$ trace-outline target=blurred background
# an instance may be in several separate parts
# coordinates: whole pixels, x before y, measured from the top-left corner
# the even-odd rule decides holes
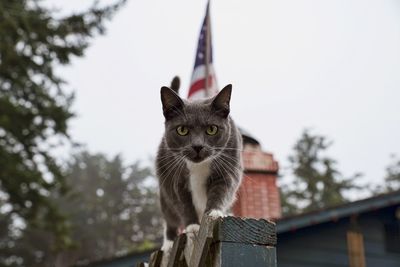
[[[163,133],[163,119],[159,94],[160,87],[169,84],[175,74],[181,77],[181,96],[186,97],[193,67],[198,36],[207,1],[161,0],[96,1],[68,0],[1,0],[0,5],[0,266],[75,266],[156,248],[162,240],[162,222],[158,205],[157,190],[153,161],[159,141]],[[233,84],[231,108],[234,120],[261,143],[264,151],[272,152],[280,167],[278,180],[283,216],[294,215],[400,190],[400,74],[400,3],[396,1],[314,1],[310,0],[258,1],[219,0],[211,2],[211,16],[214,66],[219,85]]]

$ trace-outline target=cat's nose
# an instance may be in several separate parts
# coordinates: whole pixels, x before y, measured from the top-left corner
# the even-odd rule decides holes
[[[197,146],[192,146],[193,150],[194,150],[198,153],[200,153],[200,152],[203,148],[203,146],[199,146],[195,145]]]

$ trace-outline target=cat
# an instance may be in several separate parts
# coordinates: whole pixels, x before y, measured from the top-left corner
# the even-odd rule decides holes
[[[167,87],[161,87],[161,99],[165,121],[165,132],[159,147],[156,159],[156,171],[159,183],[161,209],[165,221],[164,232],[164,239],[162,250],[167,252],[172,246],[172,242],[177,235],[180,229],[184,228],[186,233],[193,234],[199,231],[199,223],[204,214],[214,218],[223,217],[232,204],[241,181],[243,168],[241,156],[242,144],[242,138],[237,127],[229,115],[232,86],[227,84],[216,96],[205,100],[190,101],[180,98],[178,94],[179,84],[175,83],[173,91]]]

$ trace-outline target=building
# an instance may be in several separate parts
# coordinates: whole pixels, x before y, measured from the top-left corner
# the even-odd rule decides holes
[[[308,266],[323,267],[327,266],[374,267],[400,267],[400,191],[349,203],[335,207],[289,217],[281,218],[281,211],[279,191],[276,182],[278,171],[278,164],[273,158],[272,154],[263,152],[258,141],[242,130],[244,145],[243,155],[244,163],[244,177],[237,202],[234,207],[235,216],[262,218],[270,219],[276,221],[278,238],[277,249],[277,261],[279,267],[304,267]]]
[[[277,247],[277,259],[279,267],[297,267],[326,266],[337,267],[341,266],[360,267],[400,267],[400,191],[382,195],[350,203],[327,209],[320,210],[291,217],[283,218],[277,221],[278,242]]]
[[[235,216],[260,218],[264,218],[276,221],[278,238],[277,249],[277,261],[279,267],[367,267],[400,267],[400,191],[382,195],[326,209],[319,210],[294,216],[281,218],[281,211],[279,191],[276,182],[278,171],[278,164],[274,159],[272,154],[263,151],[258,141],[249,134],[242,130],[243,141],[244,178],[232,211]],[[134,253],[122,257],[89,264],[93,267],[133,267],[137,263],[147,259],[152,251],[146,251],[141,253]]]

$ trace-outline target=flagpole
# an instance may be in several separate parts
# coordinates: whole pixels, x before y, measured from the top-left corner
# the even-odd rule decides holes
[[[205,58],[205,73],[206,77],[205,82],[205,96],[208,97],[209,97],[209,92],[208,88],[209,84],[209,77],[210,69],[209,71],[210,52],[210,18],[209,5],[210,1],[209,0],[207,4],[207,8],[206,13],[207,11],[206,20],[206,39]]]

